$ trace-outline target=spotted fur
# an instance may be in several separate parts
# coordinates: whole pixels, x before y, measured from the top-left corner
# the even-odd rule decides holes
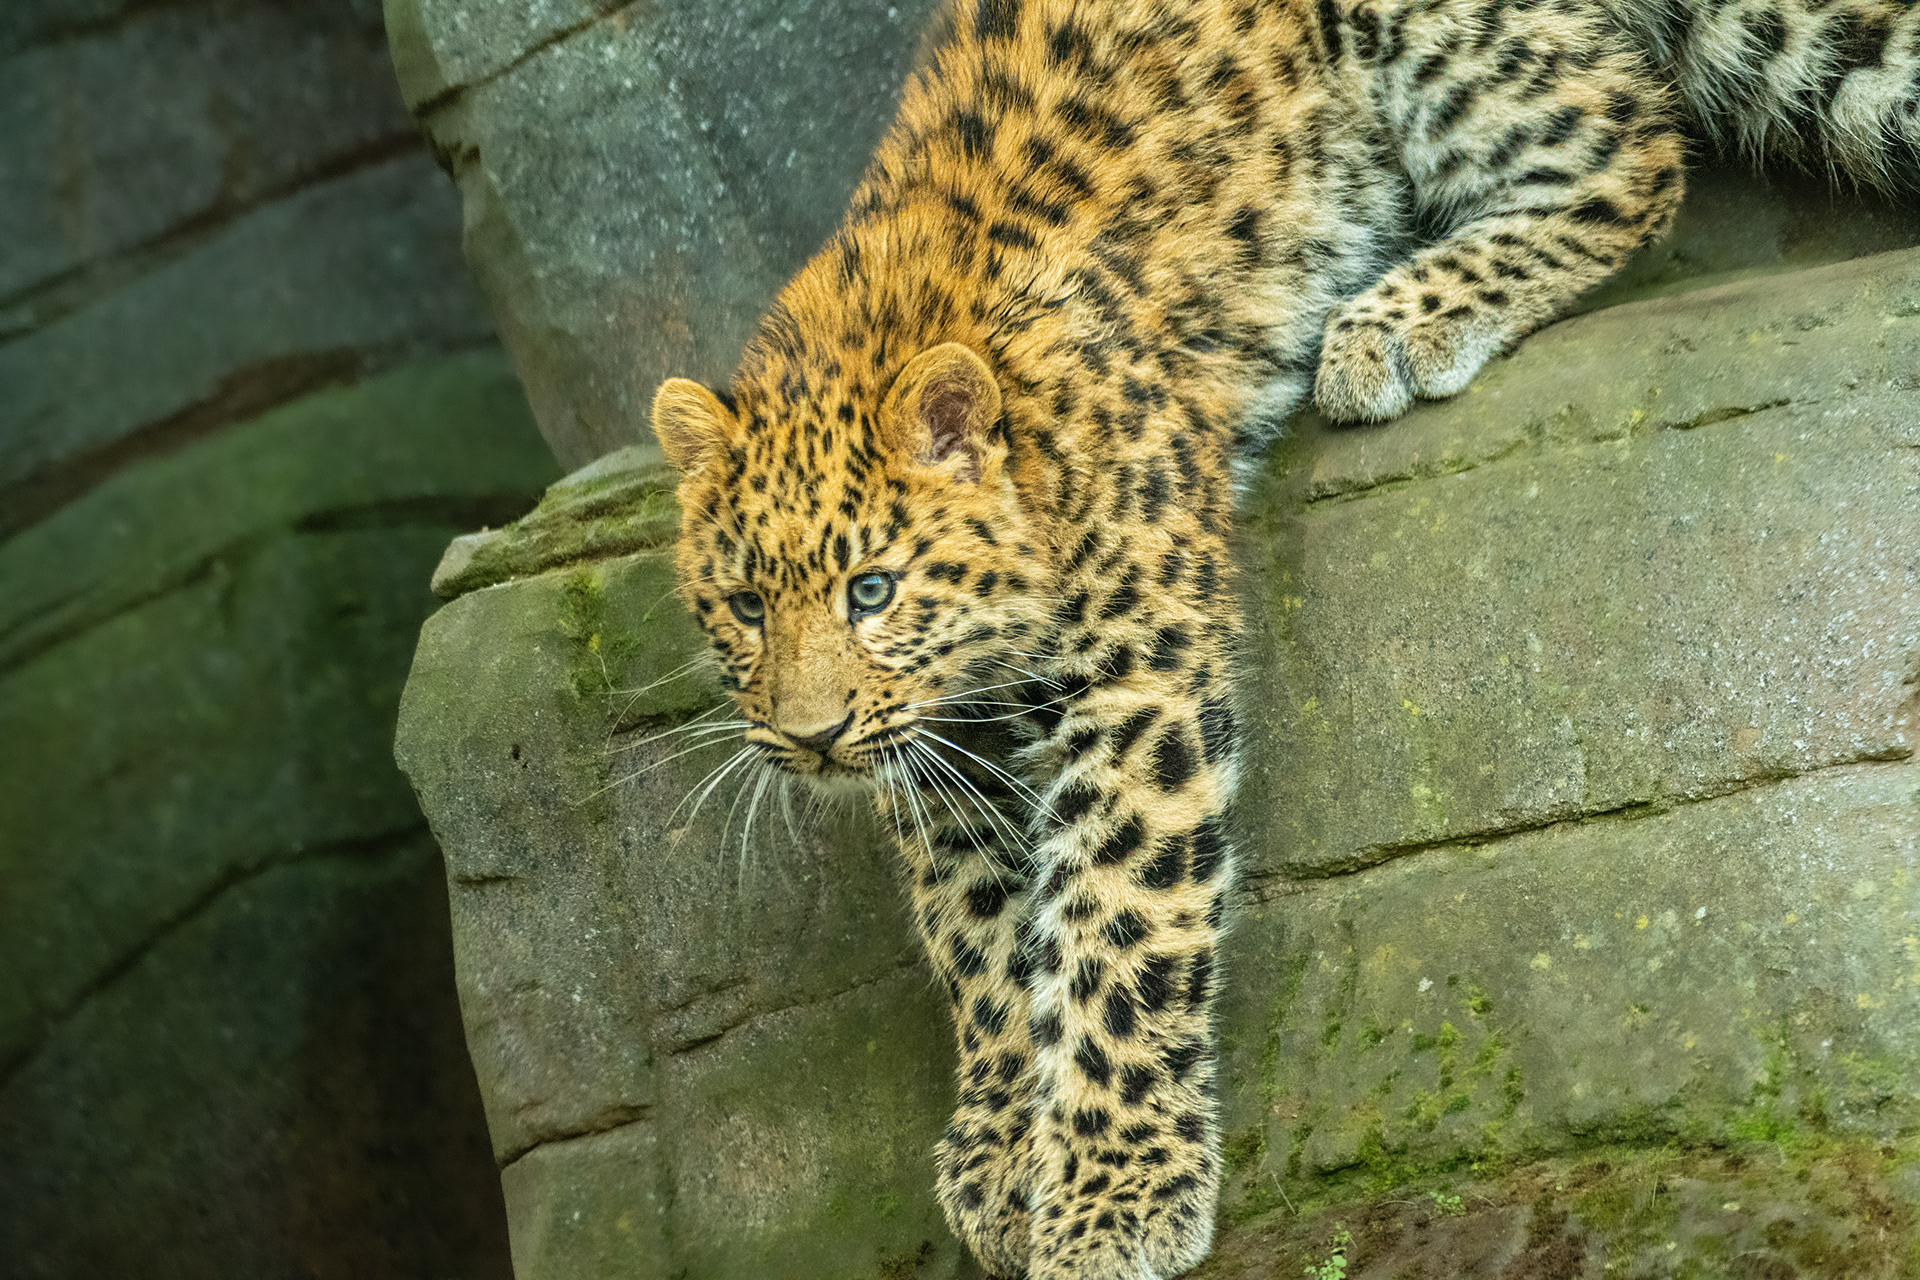
[[[960,1046],[958,1109],[937,1154],[939,1195],[954,1229],[995,1273],[1048,1280],[1170,1277],[1206,1253],[1220,1169],[1208,1017],[1231,853],[1222,818],[1234,788],[1233,593],[1226,545],[1234,473],[1308,393],[1335,418],[1378,419],[1464,386],[1484,360],[1551,316],[1665,228],[1681,195],[1680,100],[1736,141],[1786,146],[1866,180],[1892,179],[1915,158],[1919,11],[1873,0],[1835,0],[1814,10],[1773,0],[1106,0],[959,0],[952,41],[913,82],[841,229],[780,295],[725,395],[673,379],[655,401],[655,432],[684,472],[679,570],[759,752],[824,786],[865,786],[900,837],[917,926],[951,1004]]]

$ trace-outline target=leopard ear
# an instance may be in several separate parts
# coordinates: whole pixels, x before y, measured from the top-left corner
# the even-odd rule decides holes
[[[971,478],[977,479],[988,433],[998,421],[1001,413],[1001,393],[989,367],[972,349],[959,343],[942,343],[915,356],[898,375],[883,405],[880,420],[898,448],[923,465],[936,465],[961,452],[972,456]]]
[[[664,382],[657,391],[652,407],[652,428],[669,460],[682,471],[691,474],[716,453],[726,448],[730,442],[734,417],[726,405],[708,387],[684,378],[672,378]]]

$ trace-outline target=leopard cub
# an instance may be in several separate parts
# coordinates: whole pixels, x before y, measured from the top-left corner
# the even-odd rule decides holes
[[[1551,317],[1666,227],[1682,192],[1681,103],[1721,134],[1888,182],[1913,173],[1920,150],[1920,11],[1883,0],[1837,0],[1818,8],[1759,0],[958,0],[952,40],[915,79],[838,232],[781,294],[724,393],[675,378],[658,391],[652,425],[683,477],[679,573],[760,756],[828,788],[863,787],[898,836],[926,954],[950,997],[959,1045],[958,1109],[936,1153],[938,1193],[952,1227],[991,1272],[1040,1280],[1145,1280],[1179,1273],[1208,1251],[1220,1163],[1209,1018],[1232,854],[1223,816],[1235,786],[1233,639],[1238,627],[1227,539],[1236,473],[1308,396],[1334,419],[1379,420],[1464,387],[1484,361]]]

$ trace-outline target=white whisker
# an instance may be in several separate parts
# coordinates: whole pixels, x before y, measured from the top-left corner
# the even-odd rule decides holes
[[[634,781],[649,773],[683,757],[714,746],[723,745],[723,740],[716,738],[712,738],[679,751],[609,782],[606,786],[591,794],[589,798]]]
[[[1019,680],[977,688],[960,693],[944,695],[940,697],[906,705],[902,710],[971,698],[976,695],[1001,689],[1019,687],[1033,681],[1029,680]]]
[[[915,749],[947,772],[958,784],[974,805],[987,819],[992,829],[1017,847],[1023,844],[1023,834],[1006,815],[988,801],[969,777],[955,765],[919,743],[914,743]]]
[[[775,771],[775,766],[763,761],[759,777],[753,789],[753,797],[749,804],[742,835],[739,874],[744,882],[749,862],[750,839],[759,805]]]
[[[908,785],[901,789],[908,802],[910,815],[913,819],[922,848],[930,860],[934,856],[933,847],[919,800],[917,776],[909,759],[902,757],[902,765],[906,768]]]
[[[732,699],[726,699],[687,721],[630,743],[624,744],[614,750],[629,750],[656,740],[695,729],[713,727],[723,722],[710,721],[709,717],[732,705]],[[750,722],[741,720],[724,722],[729,727],[746,728]]]
[[[953,821],[963,828],[973,829],[977,824],[966,816],[957,794],[943,782],[935,769],[929,768],[926,772],[925,782],[940,799]],[[916,741],[909,741],[908,747],[917,755],[937,766],[945,763],[920,743]],[[991,821],[992,815],[988,814],[988,831],[992,830]]]
[[[697,659],[685,663],[667,674],[637,689],[609,689],[608,696],[613,697],[625,695],[629,696],[627,707],[631,707],[633,701],[654,689],[684,678],[692,674],[702,665],[701,660]]]
[[[1039,794],[1024,782],[999,765],[953,742],[930,730],[921,730],[926,736],[955,750],[978,763],[1003,780],[1028,799],[1050,817],[1054,816]]]
[[[704,785],[687,820],[687,825],[691,827],[706,799],[719,784],[737,765],[755,754],[753,746],[746,746],[702,780]],[[680,810],[694,794],[691,789],[669,815],[666,825],[670,826]],[[696,782],[695,789],[700,789],[702,784]]]
[[[793,812],[792,801],[793,778],[783,770],[779,779],[778,798],[782,815],[792,843],[797,850],[801,843]]]
[[[667,737],[678,736],[682,732],[690,734],[694,737],[711,739],[734,734],[746,726],[745,722],[695,726],[690,726],[682,731],[672,731],[652,736],[647,742],[658,741]],[[601,754],[611,756],[632,750],[643,744],[637,743],[632,745],[609,749]]]
[[[998,715],[982,717],[950,717],[922,716],[916,717],[916,722],[967,723],[990,723],[995,721],[1019,718],[1031,711],[1044,709],[1076,697],[1075,693],[1068,693],[1040,704],[989,702],[978,703],[973,705],[1015,705],[1019,710]]]
[[[752,779],[755,771],[752,767],[745,771],[734,801],[729,807],[716,847],[716,861],[723,857],[734,817],[751,787]],[[757,766],[765,761],[754,761]]]

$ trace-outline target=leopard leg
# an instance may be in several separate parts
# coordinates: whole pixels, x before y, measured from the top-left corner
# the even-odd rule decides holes
[[[1157,1280],[1193,1266],[1209,1249],[1220,1168],[1209,1015],[1229,860],[1221,817],[1233,784],[1232,721],[1226,696],[1227,664],[1214,637],[1230,631],[1198,613],[1162,603],[1145,633],[1184,636],[1185,645],[1154,670],[1087,681],[1048,742],[1060,770],[1045,795],[1033,911],[1040,954],[1032,1001],[1032,1035],[1037,1057],[1031,1277],[1038,1280]]]
[[[1593,0],[1552,6],[1504,6],[1449,0],[1438,5],[1396,8],[1385,21],[1368,5],[1346,9],[1339,31],[1369,30],[1372,39],[1334,39],[1347,63],[1372,50],[1377,109],[1407,171],[1419,220],[1449,232],[1329,315],[1315,391],[1318,407],[1337,420],[1383,420],[1405,411],[1415,396],[1440,397],[1463,390],[1485,361],[1552,317],[1666,229],[1682,194],[1682,145],[1673,121],[1670,89]]]
[[[986,779],[968,775],[948,752],[943,763],[918,755],[908,777],[878,794],[881,816],[896,828],[912,882],[910,897],[922,942],[951,1004],[959,1050],[957,1107],[935,1154],[937,1195],[952,1230],[994,1276],[1018,1276],[1026,1270],[1029,1232],[1027,1192],[1033,1082],[1027,989],[1033,949],[1022,928],[1031,907],[1023,812]]]

